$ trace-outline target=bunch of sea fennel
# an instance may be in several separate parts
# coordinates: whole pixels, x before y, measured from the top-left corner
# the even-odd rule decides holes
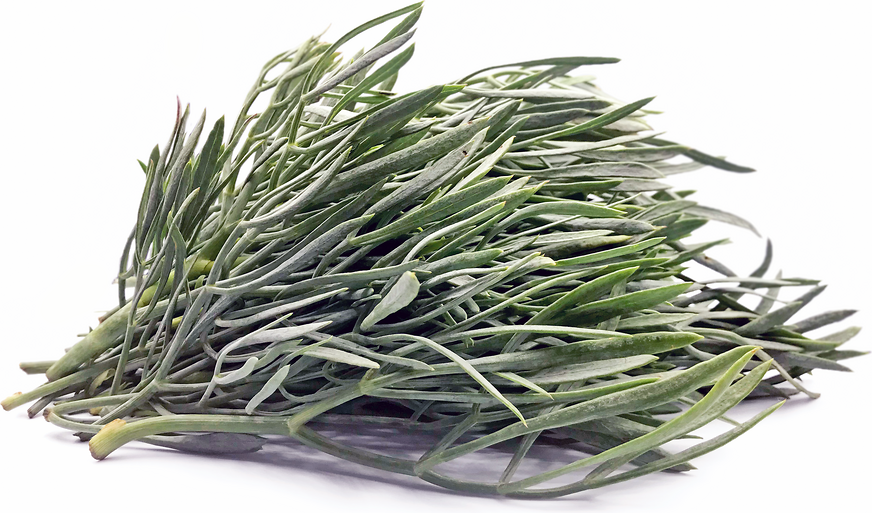
[[[660,138],[646,123],[646,99],[627,104],[605,94],[589,78],[570,75],[577,67],[617,62],[610,58],[557,58],[495,66],[448,83],[404,94],[393,91],[398,71],[413,56],[412,29],[422,10],[418,3],[365,23],[330,45],[313,38],[267,62],[231,126],[221,118],[206,132],[204,115],[192,123],[188,109],[180,110],[169,141],[141,162],[145,183],[134,227],[123,251],[118,277],[118,305],[57,361],[21,364],[27,373],[44,373],[49,381],[32,391],[11,396],[1,403],[7,409],[35,401],[30,411],[89,440],[93,457],[100,459],[132,440],[193,452],[224,453],[257,451],[275,434],[350,461],[412,476],[458,491],[550,498],[665,470],[688,470],[688,461],[736,438],[780,406],[775,404],[743,424],[724,415],[746,397],[809,394],[798,378],[812,369],[846,370],[839,361],[861,353],[838,349],[858,328],[812,339],[803,333],[845,319],[852,311],[829,312],[794,322],[792,317],[823,289],[812,280],[766,276],[772,247],[758,270],[741,278],[705,253],[725,240],[687,246],[683,240],[710,219],[754,228],[734,215],[695,203],[660,179],[705,166],[741,173],[752,170]],[[327,437],[323,427],[348,425],[377,427],[383,436],[407,430],[435,443],[414,460],[358,448]],[[471,481],[444,473],[438,465],[501,443],[515,451],[495,482]],[[534,445],[568,445],[587,454],[570,464],[535,474],[522,463]],[[724,434],[673,454],[662,447],[719,418],[735,425]],[[375,47],[343,61],[336,50],[360,33],[400,18]],[[705,265],[723,278],[694,281],[690,265]],[[812,286],[792,302],[778,299],[781,288]],[[538,486],[580,469],[589,469],[566,484]]]

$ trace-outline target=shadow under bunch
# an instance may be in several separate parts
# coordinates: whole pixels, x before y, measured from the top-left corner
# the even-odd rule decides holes
[[[586,76],[570,75],[577,67],[617,62],[610,58],[568,57],[516,63],[481,70],[456,81],[404,94],[392,91],[399,69],[413,56],[412,29],[422,10],[418,3],[363,24],[331,45],[313,38],[267,62],[231,126],[222,118],[206,133],[205,112],[188,132],[189,111],[180,109],[169,141],[141,164],[146,179],[136,221],[120,260],[118,304],[94,329],[56,361],[21,364],[27,373],[44,373],[49,381],[30,392],[11,396],[1,403],[7,409],[35,401],[29,412],[90,440],[91,453],[99,460],[131,440],[193,452],[223,454],[257,451],[274,435],[288,436],[320,451],[364,465],[413,476],[456,491],[550,498],[665,470],[689,471],[688,461],[739,436],[781,405],[775,404],[743,424],[724,415],[744,398],[809,394],[799,378],[813,369],[847,370],[839,361],[861,353],[838,349],[858,328],[810,339],[804,333],[844,319],[853,311],[830,312],[793,322],[794,315],[824,289],[815,280],[767,276],[771,246],[758,270],[741,277],[705,253],[725,240],[688,246],[682,241],[711,219],[753,229],[743,218],[689,200],[690,192],[672,190],[663,178],[707,166],[742,173],[749,169],[660,138],[646,123],[648,98],[627,104],[604,93]],[[400,457],[328,438],[324,426],[365,426],[388,446],[395,433],[418,433],[431,444],[420,454]],[[513,451],[499,479],[478,482],[443,470],[449,462],[496,446]],[[542,446],[579,449],[588,455],[542,472],[520,471],[529,451]],[[343,61],[335,50],[360,33],[399,17],[399,21],[374,48]],[[728,432],[673,454],[662,446],[718,418],[734,424]],[[812,287],[793,301],[781,301],[778,292],[789,287]],[[721,278],[697,280],[692,266],[706,266]],[[590,472],[554,485],[581,468]]]

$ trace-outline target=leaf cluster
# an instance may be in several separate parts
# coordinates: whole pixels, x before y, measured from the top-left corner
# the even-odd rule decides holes
[[[724,414],[746,397],[809,394],[799,378],[813,369],[847,370],[839,361],[860,353],[838,349],[857,329],[809,339],[804,333],[847,318],[849,310],[791,319],[823,289],[811,280],[767,276],[772,246],[760,268],[741,278],[706,253],[726,240],[687,246],[685,238],[711,219],[755,230],[740,217],[692,202],[690,191],[673,191],[667,176],[708,166],[738,173],[752,170],[662,138],[648,127],[648,98],[626,104],[602,92],[589,77],[570,75],[578,67],[616,62],[609,58],[571,57],[522,62],[480,70],[455,81],[404,94],[392,91],[398,72],[413,56],[412,29],[422,10],[417,3],[367,22],[330,45],[313,38],[265,63],[232,125],[221,118],[207,131],[205,111],[189,131],[190,111],[180,107],[170,138],[140,164],[146,179],[134,227],[123,251],[118,274],[118,306],[58,361],[21,364],[24,371],[47,374],[48,383],[2,402],[7,409],[33,401],[31,416],[45,409],[47,420],[89,439],[92,453],[99,460],[132,439],[191,452],[224,453],[256,451],[273,435],[290,436],[321,451],[365,465],[411,475],[457,491],[551,498],[664,470],[688,471],[689,460],[731,441],[779,407],[774,405],[745,423],[733,423]],[[437,435],[437,442],[416,460],[355,448],[322,434],[318,426],[348,424]],[[515,453],[497,482],[468,481],[443,473],[438,465],[508,441]],[[571,445],[589,454],[566,466],[516,478],[531,447],[543,444]],[[663,446],[718,418],[735,424],[728,432],[675,454]],[[343,61],[337,50],[360,33],[399,19],[375,47]],[[536,487],[583,467],[591,471],[570,484]],[[691,265],[707,266],[723,277],[707,281],[693,280]],[[814,286],[794,301],[778,299],[782,288]]]

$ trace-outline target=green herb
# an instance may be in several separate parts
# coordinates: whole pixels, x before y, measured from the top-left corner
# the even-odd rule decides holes
[[[411,30],[422,11],[419,3],[367,22],[330,45],[313,38],[267,62],[231,125],[220,119],[210,128],[180,108],[169,141],[141,164],[146,178],[136,221],[120,262],[118,306],[58,361],[21,364],[27,373],[46,373],[47,384],[2,401],[5,410],[35,401],[29,412],[90,440],[91,455],[100,460],[131,440],[200,453],[256,452],[274,435],[290,437],[316,449],[359,464],[410,475],[456,491],[550,498],[665,470],[689,471],[688,461],[733,440],[779,407],[780,402],[724,434],[672,455],[662,446],[720,418],[746,397],[809,394],[798,378],[813,369],[847,370],[840,361],[863,353],[837,349],[859,331],[855,327],[812,340],[803,334],[850,317],[848,309],[792,320],[823,288],[815,287],[791,302],[779,299],[780,290],[818,284],[812,280],[766,276],[771,259],[771,245],[759,270],[740,278],[706,253],[726,240],[688,246],[682,241],[710,219],[755,230],[738,216],[699,205],[661,180],[705,165],[735,172],[753,171],[651,133],[645,117],[649,98],[625,104],[605,94],[587,78],[568,75],[577,67],[617,62],[610,58],[554,58],[489,67],[453,82],[402,95],[392,91],[398,71],[412,58]],[[401,429],[442,438],[416,460],[350,447],[326,436],[323,427],[336,424],[379,427],[382,437]],[[439,465],[500,443],[513,443],[515,453],[497,482],[466,481],[444,474]],[[573,442],[591,454],[561,468],[515,478],[531,446]],[[336,50],[356,35],[400,18],[375,48],[344,61]],[[583,467],[591,471],[576,483],[540,488],[541,484]],[[724,279],[698,281],[686,265],[705,265]],[[263,112],[250,112],[257,99],[267,99]]]

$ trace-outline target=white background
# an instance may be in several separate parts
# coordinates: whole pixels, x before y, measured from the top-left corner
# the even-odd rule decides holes
[[[870,71],[869,2],[462,2],[430,0],[418,25],[416,54],[399,81],[402,89],[446,82],[484,65],[558,55],[622,56],[621,64],[588,68],[607,92],[629,101],[657,94],[652,107],[666,112],[650,121],[672,139],[759,169],[755,175],[738,175],[708,168],[673,180],[679,188],[699,188],[698,201],[751,219],[775,243],[776,266],[788,276],[817,277],[831,286],[804,314],[839,308],[861,309],[848,323],[871,326],[869,293]],[[176,94],[196,111],[207,106],[211,121],[224,112],[233,118],[263,61],[331,25],[327,40],[403,2],[272,2],[4,3],[0,10],[0,157],[3,189],[0,197],[3,345],[0,355],[0,396],[37,385],[40,380],[17,371],[18,361],[56,358],[116,298],[112,280],[122,245],[132,223],[143,178],[135,161],[167,138],[173,122]],[[701,469],[686,475],[658,475],[556,501],[536,502],[455,496],[405,478],[363,469],[302,450],[262,458],[220,459],[191,456],[132,444],[99,464],[89,457],[86,446],[39,419],[28,422],[23,410],[0,414],[2,504],[69,510],[175,511],[183,506],[221,508],[318,508],[323,511],[390,511],[403,507],[422,512],[459,508],[486,511],[649,511],[820,510],[862,511],[869,504],[868,464],[872,455],[869,433],[871,357],[848,361],[854,373],[820,372],[806,382],[824,396],[815,402],[797,398],[740,439],[694,463]],[[765,241],[733,227],[707,226],[698,241],[729,236],[735,243],[712,254],[743,274],[753,269],[761,257]],[[867,330],[846,348],[872,350]],[[735,414],[745,419],[758,405]]]

